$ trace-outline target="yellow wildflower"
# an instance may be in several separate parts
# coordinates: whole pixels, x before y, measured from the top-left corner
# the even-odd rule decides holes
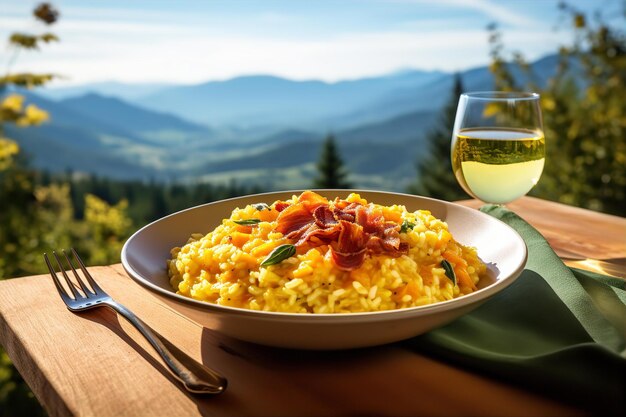
[[[19,126],[23,127],[35,125],[39,125],[45,121],[49,120],[49,114],[45,111],[32,104],[30,104],[26,107],[25,111],[21,117],[17,119],[15,123]]]
[[[48,120],[49,120],[49,113],[39,108],[33,104],[29,104],[26,108],[25,114],[32,125],[38,125]]]
[[[16,113],[20,113],[22,109],[24,98],[23,96],[16,94],[9,94],[4,100],[1,105],[2,109],[10,111]]]
[[[4,138],[0,138],[0,171],[6,169],[11,164],[13,155],[19,154],[19,147],[17,143],[11,140]]]

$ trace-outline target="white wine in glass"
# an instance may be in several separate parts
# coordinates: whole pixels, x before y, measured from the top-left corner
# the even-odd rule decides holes
[[[462,94],[459,101],[451,145],[453,171],[459,183],[470,195],[487,203],[506,204],[528,193],[537,183],[543,171],[545,159],[545,141],[538,95],[533,93],[481,92]]]

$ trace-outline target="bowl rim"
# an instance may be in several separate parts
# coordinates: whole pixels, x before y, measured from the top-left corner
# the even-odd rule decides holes
[[[475,209],[439,199],[403,193],[363,189],[320,189],[310,188],[267,192],[234,197],[215,201],[187,208],[162,217],[144,226],[131,235],[124,244],[121,253],[121,261],[124,269],[133,281],[153,292],[170,300],[213,313],[226,313],[235,315],[250,316],[258,318],[287,320],[292,319],[303,321],[336,321],[383,320],[398,316],[407,316],[415,317],[437,312],[455,309],[483,301],[494,295],[512,284],[521,274],[526,264],[528,256],[527,244],[515,229],[498,219]],[[520,243],[523,254],[515,270],[508,275],[472,293],[460,297],[425,305],[389,310],[347,313],[301,313],[255,310],[238,307],[226,306],[205,302],[180,295],[171,290],[163,289],[144,277],[133,268],[128,258],[128,251],[133,242],[143,231],[157,223],[191,210],[197,210],[207,206],[227,203],[249,198],[291,193],[298,194],[307,190],[318,192],[332,192],[375,193],[421,200],[428,200],[478,215],[499,223],[507,228],[512,232],[512,236]]]

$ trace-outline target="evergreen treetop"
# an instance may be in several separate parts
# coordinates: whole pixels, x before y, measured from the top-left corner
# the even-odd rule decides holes
[[[439,122],[426,136],[426,149],[418,154],[418,160],[416,164],[417,172],[417,180],[408,187],[408,191],[414,194],[452,201],[468,197],[458,183],[452,170],[451,161],[451,139],[459,97],[463,92],[462,79],[457,73],[454,78],[454,82],[451,96],[441,112]]]
[[[317,164],[318,175],[313,182],[314,188],[328,188],[332,189],[347,188],[353,188],[347,179],[348,175],[336,144],[334,135],[329,134],[324,141],[320,158]]]

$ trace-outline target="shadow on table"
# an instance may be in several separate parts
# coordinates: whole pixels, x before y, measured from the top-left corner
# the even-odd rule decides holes
[[[173,376],[167,367],[160,359],[156,359],[145,349],[135,341],[122,326],[120,321],[125,320],[110,308],[99,308],[94,310],[86,311],[80,315],[86,319],[99,324],[109,329],[138,353],[152,366],[157,370],[176,387],[187,396],[191,398],[197,398],[186,390],[181,382]],[[144,338],[133,326],[132,330],[138,337]]]
[[[381,362],[381,358],[392,357],[384,353],[396,349],[395,345],[342,351],[308,351],[268,347],[233,339],[204,327],[202,334],[202,362],[221,371],[228,378],[228,387],[217,403],[210,397],[197,402],[201,415],[312,415],[358,415],[363,416],[389,414],[372,408],[355,394],[360,388],[373,395],[377,384],[369,388],[360,386],[372,377],[359,378],[363,373],[372,374],[373,370],[362,364]],[[358,387],[346,389],[346,384]],[[381,386],[389,381],[380,381]]]

